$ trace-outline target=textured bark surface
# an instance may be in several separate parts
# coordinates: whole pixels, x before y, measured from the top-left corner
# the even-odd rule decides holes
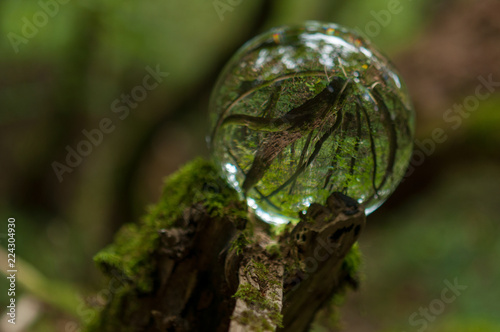
[[[202,202],[195,203],[188,207],[168,227],[157,229],[158,237],[152,249],[146,251],[143,260],[150,260],[153,267],[146,278],[152,280],[148,287],[142,286],[132,277],[115,293],[112,299],[101,311],[97,321],[87,328],[91,331],[273,331],[307,331],[317,312],[333,295],[342,293],[347,285],[356,284],[356,268],[344,259],[364,227],[365,219],[364,212],[358,208],[355,202],[339,193],[334,193],[328,199],[325,206],[313,203],[297,225],[288,224],[279,236],[273,233],[270,226],[259,221],[232,214],[215,213]],[[110,264],[112,255],[108,253],[99,264],[106,266],[108,272],[114,270],[128,271],[123,264]],[[219,211],[232,211],[238,215],[243,205],[235,201],[235,207],[225,206]],[[208,190],[225,184],[211,182]],[[133,232],[125,242],[135,241]],[[208,186],[204,182],[203,191]],[[216,196],[221,190],[215,190]]]
[[[276,301],[281,317],[281,324],[277,325],[275,320],[271,317],[267,317],[269,330],[292,331],[307,331],[317,312],[336,292],[341,293],[347,284],[354,285],[358,282],[353,278],[352,271],[343,265],[345,257],[357,239],[366,222],[364,212],[358,210],[357,204],[347,197],[337,193],[328,198],[326,206],[312,204],[301,222],[277,239],[281,254],[277,258],[264,249],[269,246],[269,241],[261,234],[253,245],[254,250],[243,253],[243,262],[260,261],[270,267],[269,279],[275,281],[275,291],[270,291],[268,287],[259,285],[259,278],[249,279],[257,283],[256,288],[270,301]],[[238,299],[234,313],[230,332],[237,331],[243,331],[238,324],[232,324],[244,310],[248,310],[248,301]],[[265,330],[259,319],[254,319],[255,327],[250,323],[245,326],[246,330]],[[250,308],[258,317],[262,317],[262,311],[266,311],[266,307],[255,303]],[[240,287],[248,282],[248,277],[240,272],[244,264],[240,264],[239,283]],[[229,271],[230,276],[236,271]]]

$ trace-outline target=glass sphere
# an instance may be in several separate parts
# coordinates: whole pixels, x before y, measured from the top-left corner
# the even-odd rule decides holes
[[[368,214],[380,206],[395,189],[404,175],[411,156],[414,131],[414,112],[404,84],[396,71],[384,56],[368,41],[347,28],[333,24],[307,21],[304,25],[274,28],[254,38],[241,47],[222,70],[212,94],[209,109],[212,129],[209,139],[212,155],[223,176],[241,195],[261,219],[272,224],[298,220],[312,202],[323,204],[331,193],[340,192],[358,201]]]

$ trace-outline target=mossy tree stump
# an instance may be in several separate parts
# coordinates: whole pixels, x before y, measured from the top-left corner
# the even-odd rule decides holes
[[[211,163],[197,159],[168,179],[159,203],[151,209],[140,223],[124,226],[117,235],[114,243],[99,253],[95,259],[99,267],[114,280],[110,298],[87,327],[87,331],[298,331],[307,331],[317,313],[333,296],[342,294],[347,286],[357,285],[357,270],[360,258],[355,243],[364,226],[365,216],[354,201],[338,193],[331,194],[325,205],[312,204],[296,226],[289,224],[279,229],[248,216],[247,207],[217,174]]]

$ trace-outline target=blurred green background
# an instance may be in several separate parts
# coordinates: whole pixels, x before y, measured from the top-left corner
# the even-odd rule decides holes
[[[91,318],[84,302],[100,301],[96,293],[103,295],[107,283],[93,265],[92,256],[112,240],[113,234],[124,223],[137,221],[149,205],[158,199],[163,178],[197,155],[208,156],[205,142],[209,93],[223,64],[246,40],[271,27],[311,19],[335,22],[354,28],[371,38],[395,63],[409,87],[418,115],[416,152],[407,177],[385,205],[368,217],[367,227],[359,242],[364,255],[363,282],[357,293],[350,293],[341,311],[340,329],[347,331],[445,331],[500,331],[499,299],[500,261],[499,219],[500,201],[500,92],[500,29],[500,1],[406,0],[287,0],[96,1],[62,0],[23,1],[3,0],[0,4],[0,182],[0,247],[7,248],[7,218],[16,217],[17,325],[6,324],[7,278],[0,277],[1,331],[78,331],[78,325]],[[82,132],[95,130],[106,117],[115,125],[75,168],[57,177],[53,162],[65,163],[68,146],[74,149],[86,138]],[[169,74],[140,101],[117,113],[115,107],[127,105],[120,98],[142,84],[149,67]],[[464,287],[448,304],[442,301],[443,291],[455,282]],[[314,326],[314,331],[336,331],[340,328],[319,320]],[[2,272],[5,272],[6,249],[1,252]],[[476,95],[478,89],[488,95],[480,100]],[[484,80],[494,82],[488,87],[479,88]],[[433,139],[437,131],[445,134]]]

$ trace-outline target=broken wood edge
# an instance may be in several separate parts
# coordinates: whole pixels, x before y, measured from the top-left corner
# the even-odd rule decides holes
[[[355,201],[339,193],[333,193],[327,200],[326,205],[312,204],[300,222],[292,230],[281,235],[278,244],[280,248],[279,254],[274,254],[266,250],[272,241],[263,230],[256,230],[253,238],[260,239],[248,246],[243,254],[229,253],[226,259],[226,281],[235,288],[236,281],[235,274],[238,278],[237,289],[234,295],[237,299],[231,318],[229,332],[250,331],[307,331],[317,312],[334,294],[343,292],[347,285],[356,283],[353,276],[357,267],[345,266],[344,259],[358,238],[365,224],[365,214]],[[268,275],[262,277],[264,267]],[[269,285],[271,279],[273,287],[269,289]]]

